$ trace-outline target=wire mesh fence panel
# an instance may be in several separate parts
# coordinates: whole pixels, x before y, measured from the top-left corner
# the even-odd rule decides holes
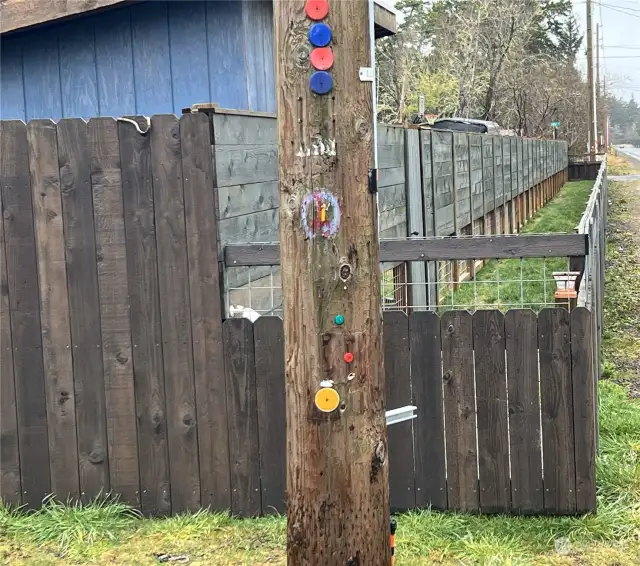
[[[537,312],[547,307],[563,306],[570,309],[573,301],[566,292],[563,299],[557,290],[570,273],[569,258],[549,258],[477,259],[470,260],[444,261],[437,262],[436,277],[425,282],[414,283],[410,281],[411,262],[392,264],[382,264],[381,285],[382,310],[410,313],[416,310],[429,310],[440,312],[447,310],[469,310],[496,309],[504,311],[515,308],[528,308]],[[227,316],[255,319],[260,316],[283,316],[283,298],[279,266],[263,268],[231,267],[225,270],[225,303]],[[425,293],[416,292],[420,286],[428,297],[437,297],[437,304],[415,304],[412,297],[424,297]],[[465,270],[454,269],[464,264]]]

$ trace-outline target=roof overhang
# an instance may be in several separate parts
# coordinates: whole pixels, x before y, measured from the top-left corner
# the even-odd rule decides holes
[[[31,27],[115,6],[136,3],[129,0],[0,0],[0,30],[1,34]],[[377,38],[395,34],[397,30],[396,14],[392,6],[385,0],[374,0],[375,34]]]

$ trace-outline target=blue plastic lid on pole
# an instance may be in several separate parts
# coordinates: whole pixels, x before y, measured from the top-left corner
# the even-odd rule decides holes
[[[332,90],[333,85],[333,81],[332,77],[328,72],[324,71],[316,71],[310,78],[310,87],[313,92],[320,95],[326,94]]]
[[[339,314],[335,316],[335,324],[340,326],[340,325],[344,324],[345,320],[344,316],[341,314]]]
[[[327,24],[321,23],[317,23],[312,25],[309,31],[308,36],[310,42],[313,46],[318,47],[323,47],[327,46],[330,42],[332,38],[332,34],[331,30]]]

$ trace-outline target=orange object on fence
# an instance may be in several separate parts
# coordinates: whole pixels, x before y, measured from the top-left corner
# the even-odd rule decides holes
[[[577,298],[578,295],[576,290],[568,289],[563,289],[561,290],[557,290],[555,293],[555,299],[573,299]]]
[[[395,555],[394,557],[395,551],[395,535],[397,527],[397,522],[392,517],[390,525],[390,537],[391,559],[391,565],[394,566]]]

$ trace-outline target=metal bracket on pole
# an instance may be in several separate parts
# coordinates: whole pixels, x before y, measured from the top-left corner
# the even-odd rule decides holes
[[[417,417],[417,407],[413,406],[406,406],[396,409],[390,410],[385,413],[386,421],[387,426],[414,419]]]
[[[375,72],[373,67],[360,67],[359,72],[359,78],[361,82],[374,82],[375,78]]]

